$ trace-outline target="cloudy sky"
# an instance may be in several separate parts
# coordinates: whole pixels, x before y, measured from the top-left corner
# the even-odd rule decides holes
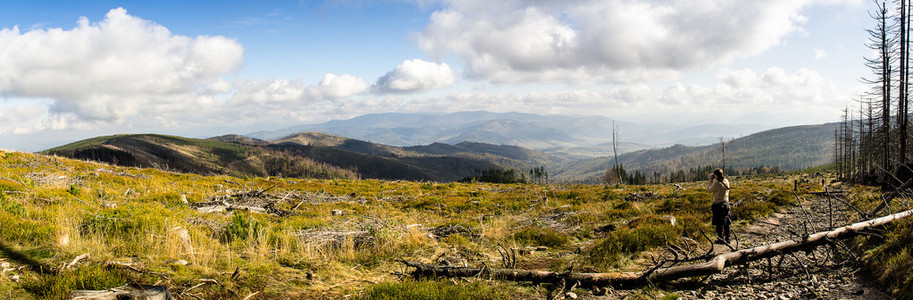
[[[177,1],[0,1],[0,148],[34,151],[93,136],[123,133],[160,133],[199,137],[267,130],[383,112],[451,112],[476,110],[549,114],[601,115],[621,120],[679,125],[700,123],[757,124],[777,126],[831,122],[866,89],[858,80],[868,72],[863,65],[870,2],[862,0],[427,0]]]

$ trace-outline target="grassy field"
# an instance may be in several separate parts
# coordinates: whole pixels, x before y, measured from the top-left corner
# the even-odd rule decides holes
[[[476,266],[500,266],[500,249],[519,249],[517,268],[563,271],[571,268],[580,272],[639,271],[649,265],[649,255],[667,243],[685,237],[707,244],[700,231],[713,234],[709,224],[710,197],[703,182],[648,186],[472,184],[366,180],[314,180],[270,177],[245,179],[172,173],[151,169],[128,168],[25,153],[0,151],[0,259],[10,265],[0,278],[0,297],[51,299],[65,298],[73,289],[103,289],[130,283],[167,285],[178,299],[243,298],[256,292],[252,298],[338,298],[347,295],[369,299],[454,299],[541,298],[546,288],[534,285],[484,281],[413,281],[394,274],[409,272],[397,259]],[[777,206],[794,204],[793,181],[796,175],[758,179],[734,179],[730,198],[741,203],[733,209],[736,227],[773,212]],[[821,189],[819,177],[800,186],[800,194]],[[218,203],[231,203],[236,210],[218,211]],[[89,258],[70,263],[81,254],[89,254]]]

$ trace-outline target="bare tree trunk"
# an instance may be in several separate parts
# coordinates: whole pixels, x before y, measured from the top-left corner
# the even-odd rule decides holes
[[[496,269],[484,267],[453,267],[427,264],[402,260],[399,261],[416,269],[412,272],[413,276],[476,277],[488,278],[501,280],[546,283],[574,282],[582,286],[611,286],[619,288],[634,288],[648,284],[698,276],[706,276],[722,272],[726,266],[739,265],[762,259],[800,251],[810,250],[822,245],[829,244],[834,240],[845,239],[857,236],[863,230],[884,225],[894,221],[913,215],[913,209],[857,223],[827,231],[815,233],[797,241],[792,240],[720,254],[703,263],[662,268],[651,271],[640,272],[590,273],[558,272],[518,269]]]
[[[618,135],[619,131],[615,121],[613,121],[612,128],[612,141],[614,156],[614,166],[615,172],[617,177],[620,182],[624,183],[622,177],[621,170],[619,167],[618,157],[617,142]]]

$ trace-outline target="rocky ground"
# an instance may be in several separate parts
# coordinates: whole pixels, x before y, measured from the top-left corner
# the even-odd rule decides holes
[[[682,299],[891,299],[871,281],[872,276],[853,264],[853,259],[836,245],[835,247],[821,247],[809,253],[802,252],[755,262],[746,268],[729,267],[722,273],[705,278],[701,281],[688,280],[660,288],[678,295]],[[738,240],[731,243],[735,248],[742,249],[796,238],[807,233],[829,230],[832,224],[839,226],[861,221],[846,217],[845,207],[835,200],[830,203],[834,208],[833,217],[829,212],[829,202],[827,197],[811,197],[799,205],[777,213],[766,219],[734,230]],[[602,298],[625,298],[633,293],[626,291],[611,291]],[[723,245],[715,245],[714,253],[723,253],[731,250]],[[664,298],[666,294],[658,293],[653,297]]]

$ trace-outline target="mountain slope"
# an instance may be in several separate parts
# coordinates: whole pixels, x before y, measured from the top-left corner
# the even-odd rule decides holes
[[[225,174],[235,176],[273,176],[282,173],[288,176],[307,176],[321,178],[357,178],[355,173],[334,166],[318,163],[302,157],[292,157],[283,153],[265,150],[257,146],[219,141],[218,139],[196,139],[154,134],[134,134],[97,137],[50,149],[41,153],[104,162],[123,166],[156,168],[196,174]]]
[[[777,167],[783,170],[793,170],[822,165],[832,162],[833,136],[837,123],[788,127],[761,132],[726,142],[726,166],[734,168]],[[639,171],[649,176],[655,172],[665,176],[674,171],[710,165],[719,167],[724,164],[721,144],[702,146],[692,146],[676,145],[666,148],[637,151],[620,155],[619,161],[629,173]],[[553,177],[559,180],[596,183],[602,178],[603,172],[613,164],[613,159],[609,157],[600,157],[575,162],[557,170]]]
[[[479,170],[496,169],[508,167],[527,168],[526,162],[491,154],[472,154],[460,153],[438,154],[413,152],[400,148],[318,133],[299,133],[271,142],[233,135],[204,139],[195,139],[162,135],[121,135],[98,137],[47,150],[42,153],[136,167],[151,167],[188,173],[207,174],[226,174],[236,176],[272,176],[330,178],[371,178],[395,180],[434,181],[449,182],[476,175]],[[492,150],[500,146],[489,145]],[[511,151],[490,151],[507,153]]]

